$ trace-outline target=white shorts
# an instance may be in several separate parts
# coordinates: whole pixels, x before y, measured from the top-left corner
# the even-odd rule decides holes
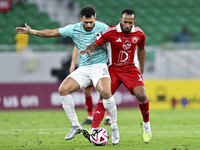
[[[82,66],[78,68],[70,74],[67,76],[72,78],[80,85],[80,89],[83,89],[87,87],[92,84],[93,84],[96,89],[96,86],[98,82],[101,78],[106,77],[110,78],[110,77],[107,65],[108,64],[104,64],[100,63],[99,64],[95,64],[87,66]]]

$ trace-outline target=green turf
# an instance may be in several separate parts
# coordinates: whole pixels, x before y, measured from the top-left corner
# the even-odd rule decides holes
[[[81,150],[85,149],[98,150],[104,149],[105,150],[113,149],[118,150],[200,150],[200,110],[162,110],[164,111],[152,110],[150,114],[153,137],[149,144],[144,143],[142,139],[142,129],[139,127],[142,119],[139,109],[118,109],[118,122],[120,133],[120,143],[113,146],[110,139],[107,145],[100,147],[95,146],[90,143],[80,134],[76,135],[75,138],[69,141],[64,140],[64,138],[69,131],[71,124],[68,119],[63,110],[49,110],[19,111],[0,111],[0,149],[5,150],[36,150],[40,149],[51,150]],[[77,114],[79,117],[80,122],[85,120],[86,114],[86,110],[77,110]],[[110,126],[105,126],[102,122],[101,126],[107,129],[111,136]],[[91,125],[85,125],[84,128],[89,128]]]

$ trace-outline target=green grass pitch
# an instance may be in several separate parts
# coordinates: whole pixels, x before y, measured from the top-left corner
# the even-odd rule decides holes
[[[111,140],[104,146],[95,146],[90,143],[80,134],[76,135],[74,139],[67,141],[63,139],[70,130],[71,124],[64,111],[61,109],[59,110],[49,110],[15,111],[0,111],[0,149],[3,150],[70,150],[82,150],[86,149],[95,150],[111,150],[109,149],[118,150],[200,150],[200,110],[150,110],[150,117],[151,125],[153,136],[151,142],[147,144],[142,141],[142,130],[140,126],[142,119],[139,109],[118,109],[118,124],[121,138],[118,145],[112,145]],[[77,112],[80,122],[84,121],[86,117],[86,110],[80,108]],[[103,125],[104,119],[100,127],[106,128],[111,136],[110,126]],[[86,125],[82,127],[90,129],[90,125]]]

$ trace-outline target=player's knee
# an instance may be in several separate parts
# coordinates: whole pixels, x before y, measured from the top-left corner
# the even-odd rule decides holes
[[[142,93],[137,93],[137,95],[135,95],[138,100],[138,101],[142,102],[146,100],[147,98],[146,94]]]
[[[111,91],[104,89],[103,89],[100,94],[101,94],[102,98],[104,99],[108,99],[112,96]]]
[[[61,97],[62,96],[70,94],[67,89],[63,86],[60,86],[58,90],[58,91]]]
[[[92,91],[92,89],[84,89],[84,94],[86,95],[90,95]]]

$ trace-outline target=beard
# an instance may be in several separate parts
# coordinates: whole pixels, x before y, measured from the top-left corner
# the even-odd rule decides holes
[[[90,31],[94,28],[90,27],[85,28],[86,31]]]
[[[123,28],[122,24],[120,24],[121,29],[123,33],[128,33],[132,30],[128,28]]]
[[[83,26],[84,30],[88,32],[92,30],[93,30],[93,29],[95,25],[91,27]]]

